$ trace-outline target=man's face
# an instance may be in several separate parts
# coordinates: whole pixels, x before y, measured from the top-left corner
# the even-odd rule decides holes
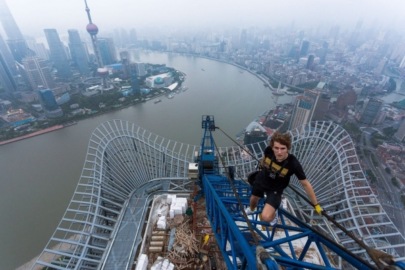
[[[272,149],[275,155],[277,161],[282,161],[287,158],[288,154],[288,149],[286,145],[281,144],[278,142],[274,142]]]

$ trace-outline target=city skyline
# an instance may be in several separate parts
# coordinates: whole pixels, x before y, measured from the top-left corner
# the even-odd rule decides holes
[[[211,0],[198,3],[182,0],[161,3],[143,0],[135,3],[128,0],[117,0],[112,4],[98,1],[90,0],[88,4],[92,13],[94,23],[98,25],[101,31],[110,31],[116,28],[157,28],[168,27],[187,30],[198,30],[204,27],[214,29],[236,27],[243,28],[252,26],[275,27],[294,24],[296,28],[314,27],[340,25],[353,28],[358,22],[362,22],[365,27],[371,26],[401,30],[401,26],[405,20],[402,15],[401,8],[404,4],[402,0],[385,1],[379,0],[367,1],[363,0],[357,1],[350,0],[338,1],[322,1],[316,0],[272,2],[261,0],[245,1],[224,1],[221,5]],[[1,0],[6,2],[23,35],[36,37],[43,36],[43,28],[55,28],[62,33],[70,29],[84,30],[88,22],[86,17],[84,1],[43,0],[28,8],[25,7],[31,3],[27,0]],[[42,14],[34,19],[32,14]]]
[[[355,188],[348,198],[351,204],[366,198],[363,202],[377,205],[402,232],[405,226],[404,205],[404,142],[405,44],[402,13],[404,1],[329,0],[277,1],[254,0],[247,2],[225,0],[217,3],[210,0],[202,2],[179,0],[168,2],[142,0],[135,2],[127,0],[105,1],[87,0],[94,24],[89,24],[84,0],[44,0],[32,3],[27,0],[0,0],[7,8],[0,9],[0,110],[2,118],[0,140],[20,138],[29,133],[55,131],[78,123],[75,127],[47,136],[26,141],[21,151],[17,143],[10,152],[6,145],[2,151],[3,199],[8,202],[0,210],[21,213],[10,218],[2,233],[10,236],[3,242],[2,253],[11,261],[23,262],[37,254],[45,233],[53,223],[51,212],[62,212],[56,209],[67,201],[63,196],[70,191],[63,186],[75,181],[82,164],[75,164],[88,143],[79,140],[88,137],[95,124],[111,117],[135,120],[137,124],[168,138],[200,138],[191,135],[195,128],[176,126],[171,122],[187,121],[206,113],[207,109],[232,128],[230,134],[237,134],[244,123],[268,109],[278,111],[278,105],[294,96],[303,103],[293,111],[292,107],[284,119],[295,118],[295,130],[312,120],[327,120],[348,131],[354,140],[348,153],[361,161],[352,176],[370,186],[372,191],[358,192],[358,185],[349,185],[348,189]],[[327,172],[322,171],[322,183],[333,183],[335,176],[325,164]],[[306,93],[300,98],[299,92],[319,87],[324,90],[314,98]],[[392,99],[397,102],[378,101],[378,111],[371,108],[373,97]],[[176,82],[163,78],[168,68],[176,70]],[[20,239],[30,239],[26,244],[31,250],[18,253]],[[26,237],[25,232],[31,233],[31,227],[42,227],[42,234]],[[384,229],[369,231],[371,238],[388,232]],[[321,162],[333,164],[336,171],[340,171],[338,162],[325,158]],[[38,211],[25,212],[26,201]],[[89,43],[97,33],[97,49]],[[319,178],[317,165],[310,178]],[[378,201],[367,201],[370,195],[378,197]],[[30,225],[29,229],[19,229],[17,225]],[[95,60],[98,49],[102,60]],[[12,35],[20,31],[23,37]],[[228,107],[238,107],[235,113]],[[332,157],[339,157],[318,149]],[[107,74],[112,74],[107,85]],[[371,135],[372,130],[380,131]]]

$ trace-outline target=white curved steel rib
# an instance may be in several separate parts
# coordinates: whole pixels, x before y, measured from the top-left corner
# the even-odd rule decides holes
[[[384,251],[398,257],[405,257],[405,239],[392,222],[382,207],[369,185],[358,160],[353,142],[347,132],[341,126],[328,122],[312,122],[308,125],[292,131],[293,141],[293,152],[302,163],[308,177],[313,185],[319,201],[332,217],[368,245],[373,248]],[[352,239],[336,228],[332,227],[336,237],[345,247],[358,254],[367,257],[366,251],[358,247]],[[296,204],[297,212],[307,219],[317,218],[311,215],[312,207],[290,193]],[[319,229],[326,228],[318,217]],[[295,178],[292,184],[300,186]]]

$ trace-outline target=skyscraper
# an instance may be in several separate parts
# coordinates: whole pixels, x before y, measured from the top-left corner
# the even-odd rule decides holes
[[[314,113],[312,119],[312,121],[325,120],[330,106],[330,97],[325,93],[321,93],[317,102]]]
[[[0,54],[0,93],[4,92],[9,93],[11,93],[17,90],[17,86],[15,81],[1,53]]]
[[[120,57],[120,61],[122,65],[123,72],[122,77],[124,79],[128,79],[130,76],[130,71],[131,73],[130,66],[131,63],[130,59],[129,52],[125,50],[126,51],[122,51],[119,53]]]
[[[0,36],[0,52],[2,55],[8,67],[13,75],[14,76],[18,75],[16,61],[11,53],[10,49],[9,48],[1,35]]]
[[[5,1],[6,0],[0,0],[0,20],[3,26],[3,28],[9,40],[10,39],[15,40],[19,39],[23,39],[23,36],[12,15]]]
[[[44,88],[51,89],[55,86],[54,83],[51,72],[51,69],[47,61],[35,56],[30,57],[23,58],[23,64],[31,86],[33,90],[44,89]]]
[[[89,60],[88,53],[86,49],[85,45],[81,40],[80,36],[77,30],[73,29],[69,29],[71,30],[68,30],[69,38],[69,47],[73,63],[74,63],[80,73],[80,74],[85,75],[89,74],[90,71],[89,66]]]
[[[26,44],[22,34],[13,17],[5,1],[4,0],[0,0],[0,21],[7,36],[7,43],[9,47],[12,54],[17,61],[21,62],[22,58],[28,54],[28,48]]]
[[[0,35],[0,88],[0,92],[12,93],[13,92],[17,90],[17,85],[15,81],[14,76],[16,71],[15,69],[14,60],[11,55],[4,41]]]
[[[69,79],[72,74],[70,68],[69,61],[63,44],[60,39],[56,29],[44,29],[45,34],[48,44],[50,52],[50,58],[54,65],[57,70],[57,76],[63,79]]]
[[[100,54],[102,61],[105,65],[109,65],[113,64],[117,62],[116,53],[116,52],[113,40],[110,38],[99,38],[98,41],[99,48]]]

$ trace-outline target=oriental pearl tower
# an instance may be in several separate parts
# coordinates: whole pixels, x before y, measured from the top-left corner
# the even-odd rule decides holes
[[[90,34],[92,42],[93,48],[97,63],[97,67],[98,65],[97,71],[98,75],[102,78],[102,86],[103,90],[107,89],[107,81],[108,71],[103,65],[98,46],[97,38],[98,28],[92,21],[90,13],[90,10],[87,4],[87,0],[84,0],[86,8],[85,10],[87,14],[89,22],[89,23],[86,27],[87,32]]]

